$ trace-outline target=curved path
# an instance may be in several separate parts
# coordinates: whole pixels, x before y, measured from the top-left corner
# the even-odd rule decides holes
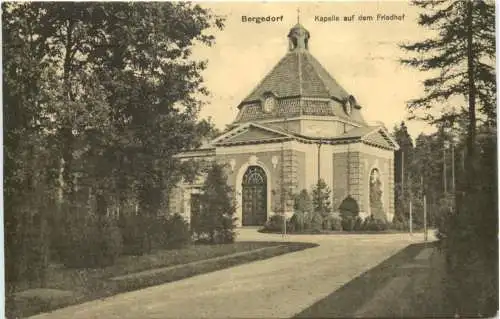
[[[37,315],[31,318],[79,318],[83,319],[98,318],[274,318],[291,317],[328,295],[357,276],[368,270],[410,244],[423,241],[423,235],[393,234],[373,234],[357,235],[298,235],[286,236],[285,241],[318,242],[318,247],[246,264],[189,278],[175,282],[126,293],[57,310],[51,313]],[[238,240],[283,240],[280,235],[259,233],[254,229],[240,229]]]

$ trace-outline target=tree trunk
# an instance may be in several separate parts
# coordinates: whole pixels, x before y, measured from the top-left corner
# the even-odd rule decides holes
[[[71,120],[64,117],[63,122],[64,122],[63,127],[60,132],[63,164],[62,178],[64,182],[64,197],[70,205],[73,203],[74,187],[73,178],[71,170],[73,159],[73,143],[74,139]],[[65,44],[65,52],[63,70],[64,93],[68,102],[73,101],[72,88],[70,78],[72,70],[72,59],[73,53],[72,53],[74,41],[73,38],[74,23],[73,19],[69,16],[67,26]]]
[[[474,165],[476,136],[476,93],[474,69],[474,57],[475,57],[473,49],[473,1],[466,1],[467,11],[467,52],[468,74],[468,117],[469,123],[468,123],[467,146],[467,156],[465,160],[465,168],[467,173],[466,178],[467,179],[466,186],[466,190],[469,191],[474,187],[475,173]]]

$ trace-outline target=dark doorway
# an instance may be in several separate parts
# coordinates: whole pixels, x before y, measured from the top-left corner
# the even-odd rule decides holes
[[[243,177],[242,186],[242,226],[254,226],[263,225],[267,219],[267,177],[263,169],[258,166],[250,166],[247,170]]]

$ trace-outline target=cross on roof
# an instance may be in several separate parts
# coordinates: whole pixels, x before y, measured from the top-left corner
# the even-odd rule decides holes
[[[300,23],[300,8],[297,8],[297,23]]]

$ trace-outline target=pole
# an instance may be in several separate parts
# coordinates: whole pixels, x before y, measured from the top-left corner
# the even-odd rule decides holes
[[[410,235],[412,235],[413,228],[412,221],[412,202],[410,199],[409,206],[409,227]]]
[[[451,149],[452,154],[451,152],[452,161],[451,166],[452,164],[452,191],[454,195],[455,193],[455,158],[454,145],[452,142]]]
[[[426,196],[424,193],[423,200],[424,220],[424,241],[427,241],[427,209],[426,200]]]
[[[317,153],[318,160],[317,164],[318,168],[318,172],[316,173],[318,173],[317,178],[318,184],[319,182],[321,177],[320,172],[321,155],[320,150],[322,145],[321,143],[321,139],[318,145],[318,155]]]
[[[401,185],[403,197],[404,195],[404,151],[402,151],[401,154],[402,157],[401,162]]]
[[[282,141],[281,159],[282,167],[281,173],[282,189],[281,198],[282,202],[283,222],[283,238],[285,238],[287,229],[286,228],[286,195],[287,189],[284,182],[285,178],[284,173],[284,157],[285,159],[284,152],[284,141]],[[286,116],[284,119],[284,123],[285,131],[288,131],[288,124]]]
[[[443,151],[443,180],[444,190],[445,196],[447,193],[447,179],[446,159],[446,149],[444,146]]]

